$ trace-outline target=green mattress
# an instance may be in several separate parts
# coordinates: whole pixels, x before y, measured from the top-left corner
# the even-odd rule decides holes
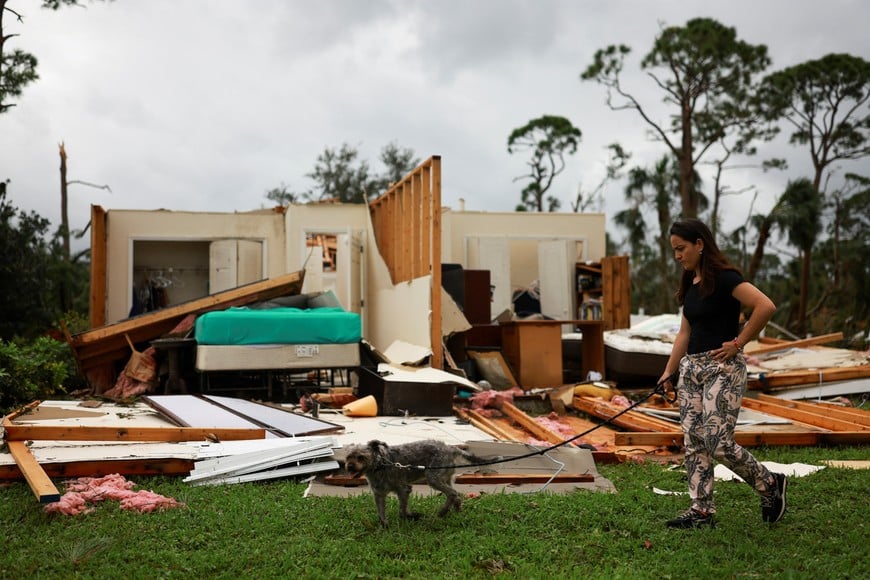
[[[244,307],[234,307],[226,310],[209,312],[197,317],[195,324],[195,337],[198,344],[205,345],[305,344],[341,344],[354,343],[361,340],[361,323],[359,314],[335,307],[304,309],[285,307],[262,309],[252,309]]]

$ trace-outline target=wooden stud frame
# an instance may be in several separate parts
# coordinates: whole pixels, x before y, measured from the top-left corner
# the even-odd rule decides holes
[[[430,338],[432,353],[431,367],[439,369],[443,367],[443,355],[441,313],[441,156],[431,156],[370,204],[371,219],[378,247],[387,265],[393,285],[431,274],[430,303],[431,307]]]

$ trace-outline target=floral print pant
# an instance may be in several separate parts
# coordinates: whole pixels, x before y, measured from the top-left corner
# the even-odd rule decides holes
[[[771,473],[746,450],[734,441],[734,432],[746,384],[747,374],[744,356],[740,354],[725,362],[718,362],[709,352],[684,356],[680,362],[680,372],[677,388],[682,430],[684,434],[685,458],[692,508],[705,513],[716,512],[713,496],[714,479],[713,472],[713,458],[727,466],[760,494],[768,494],[775,484]]]

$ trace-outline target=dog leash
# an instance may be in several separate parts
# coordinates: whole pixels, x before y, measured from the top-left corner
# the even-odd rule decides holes
[[[651,398],[654,394],[659,394],[670,403],[674,403],[676,399],[676,392],[673,397],[668,397],[664,384],[671,381],[675,386],[680,371],[676,371],[662,380],[645,396],[601,423],[592,427],[561,442],[539,450],[522,455],[505,458],[500,458],[478,463],[470,463],[459,465],[437,466],[407,466],[396,463],[394,467],[405,469],[431,470],[438,469],[454,469],[472,466],[483,466],[494,465],[533,457],[544,454],[571,443],[606,425],[611,424],[614,420],[637,407]]]

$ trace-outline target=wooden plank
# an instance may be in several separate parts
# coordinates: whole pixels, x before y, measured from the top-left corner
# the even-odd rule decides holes
[[[454,406],[454,410],[460,417],[469,421],[472,425],[493,436],[500,440],[509,441],[522,442],[521,440],[503,429],[495,423],[471,409],[464,409]]]
[[[640,431],[673,432],[674,425],[665,421],[653,418],[634,411],[629,411],[613,420],[611,424],[621,428]],[[610,420],[624,409],[600,401],[597,401],[584,396],[575,396],[573,400],[574,408],[602,419]]]
[[[870,432],[865,431],[855,432],[825,432],[821,431],[795,432],[743,432],[739,431],[735,433],[735,441],[741,446],[748,447],[764,445],[773,446],[813,446],[825,444],[830,445],[865,445],[870,443]],[[683,440],[682,432],[663,433],[643,432],[633,433],[627,432],[615,433],[614,444],[618,446],[646,445],[657,446],[682,446]]]
[[[870,365],[861,365],[846,367],[832,367],[808,370],[780,371],[768,373],[763,373],[756,379],[750,379],[749,384],[749,389],[762,389],[783,387],[805,385],[848,380],[870,377]]]
[[[746,349],[746,354],[755,355],[768,353],[793,348],[817,345],[826,344],[844,339],[844,336],[842,332],[838,332],[810,338],[792,341]]]
[[[23,441],[6,440],[9,451],[28,484],[41,504],[59,501],[61,495],[51,480],[34,457],[27,446]]]
[[[796,421],[834,431],[861,431],[870,429],[851,422],[841,420],[816,412],[804,410],[786,404],[782,404],[747,398],[741,402],[744,407]]]
[[[587,483],[595,481],[595,476],[591,474],[562,474],[554,475],[514,473],[463,473],[456,476],[454,482],[458,484],[477,485],[506,484],[542,484],[550,482],[555,483]],[[324,484],[346,487],[355,487],[368,484],[365,476],[354,477],[343,474],[331,474],[324,478]]]
[[[513,484],[536,483],[541,484],[549,482],[556,483],[576,483],[583,482],[587,483],[595,481],[595,476],[591,474],[561,474],[553,476],[544,474],[500,473],[466,473],[457,475],[455,481],[460,484],[480,485],[493,484]]]
[[[827,410],[833,410],[843,415],[843,418],[866,426],[870,425],[870,411],[868,411],[853,407],[847,407],[824,401],[814,401],[812,404]]]
[[[500,409],[509,417],[527,431],[539,439],[553,443],[560,443],[564,442],[566,438],[550,430],[537,422],[521,410],[511,403],[506,402],[501,405]]]
[[[46,463],[40,464],[46,475],[52,478],[99,477],[115,473],[126,475],[165,475],[169,476],[186,475],[194,468],[194,461],[189,459],[169,458],[156,459],[152,458],[138,458],[126,460],[87,461],[80,461],[65,463]],[[12,481],[19,480],[24,477],[19,467],[15,464],[0,466],[0,480]]]
[[[107,213],[100,205],[91,205],[91,245],[90,268],[89,322],[92,329],[106,324],[107,265]]]
[[[854,428],[848,430],[860,431],[864,427],[870,428],[870,412],[859,409],[829,405],[821,405],[817,403],[810,402],[794,401],[762,393],[758,393],[758,400],[782,406],[808,411],[813,413],[820,414],[852,424]]]
[[[437,155],[431,157],[431,220],[427,225],[428,229],[427,236],[430,240],[431,248],[428,263],[431,279],[430,291],[431,313],[431,345],[432,351],[431,366],[438,369],[443,369],[443,359],[442,342],[443,338],[442,325],[442,266],[441,262],[442,252],[441,174],[441,157]]]
[[[116,427],[25,425],[4,424],[7,441],[44,440],[85,441],[142,441],[175,442],[209,440],[224,440],[265,439],[265,429],[216,429],[185,427]]]

